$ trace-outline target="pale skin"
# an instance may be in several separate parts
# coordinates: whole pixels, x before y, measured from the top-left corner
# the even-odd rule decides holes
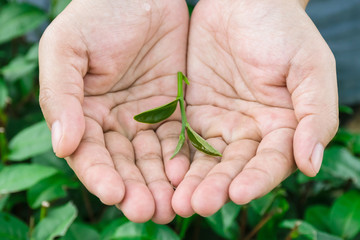
[[[205,216],[213,214],[230,199],[238,204],[244,204],[267,193],[298,168],[307,175],[314,176],[320,168],[323,150],[338,129],[335,62],[331,52],[313,24],[304,12],[305,2],[290,1],[202,0],[194,10],[188,35],[188,13],[184,0],[160,1],[127,1],[101,0],[94,1],[76,0],[49,26],[40,43],[40,102],[45,117],[52,131],[54,152],[60,157],[64,157],[86,187],[104,203],[118,206],[130,220],[141,223],[150,219],[157,223],[169,223],[176,214],[186,217],[196,213]],[[176,95],[176,71],[187,72],[190,82],[186,94],[188,120],[193,128],[224,154],[222,158],[211,157],[195,151],[190,154],[187,144],[174,159],[169,160],[176,145],[181,126],[179,110],[165,123],[153,125],[140,124],[133,120],[134,115],[173,100]]]

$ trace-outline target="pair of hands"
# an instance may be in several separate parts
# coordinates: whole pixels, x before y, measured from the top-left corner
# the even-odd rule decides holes
[[[224,0],[201,0],[194,10],[190,24],[185,0],[91,0],[75,0],[49,25],[40,42],[40,103],[46,120],[51,128],[53,147],[57,156],[64,157],[85,186],[105,204],[116,205],[131,221],[142,222],[151,219],[157,223],[168,223],[178,214],[184,217],[197,213],[204,216],[212,215],[230,199],[238,204],[244,204],[267,193],[298,168],[307,175],[314,176],[320,168],[323,150],[336,132],[338,124],[337,88],[334,56],[304,10],[306,3],[298,0]],[[193,151],[187,143],[174,159],[169,160],[176,146],[181,127],[179,111],[164,123],[153,125],[141,124],[132,119],[134,115],[173,100],[177,92],[176,74],[179,70],[186,73],[190,81],[186,90],[187,114],[190,125],[224,155],[221,159]]]

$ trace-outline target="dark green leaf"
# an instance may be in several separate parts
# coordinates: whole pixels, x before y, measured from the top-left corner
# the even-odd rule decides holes
[[[61,159],[56,156],[53,151],[49,151],[39,155],[38,155],[33,158],[32,157],[32,162],[38,164],[47,166],[55,168],[60,171],[64,173],[69,176],[73,176],[75,174],[74,173],[67,163],[64,159]]]
[[[223,156],[218,151],[207,142],[198,134],[191,128],[189,124],[187,124],[186,127],[188,137],[194,147],[200,151],[212,156]]]
[[[360,193],[355,191],[351,191],[346,193],[342,196],[337,199],[331,209],[330,216],[330,226],[333,233],[340,236],[344,238],[353,238],[356,234],[360,232]]]
[[[112,220],[109,224],[108,221],[101,233],[101,239],[104,240],[108,240],[112,239],[113,234],[114,235],[118,228],[124,224],[129,222],[129,220],[125,217],[122,217]],[[105,221],[103,220],[102,219],[101,224]]]
[[[164,225],[159,225],[154,223],[150,221],[151,222],[141,223],[128,222],[121,225],[114,229],[113,230],[112,234],[109,234],[107,238],[101,238],[105,240],[109,239],[114,240],[157,240],[161,239],[172,240],[181,240],[168,226]]]
[[[261,216],[263,216],[270,208],[274,201],[277,196],[276,193],[272,192],[271,192],[266,195],[262,197],[257,199],[250,202],[250,207],[254,209],[256,213],[257,213]]]
[[[152,124],[160,122],[166,119],[172,115],[176,109],[178,101],[178,99],[175,100],[165,105],[146,111],[135,116],[134,119],[139,122]]]
[[[9,193],[25,190],[31,187],[43,179],[53,175],[57,173],[56,169],[40,165],[32,164],[26,164],[22,163],[22,164],[11,165],[3,168],[0,172],[0,194],[4,194]]]
[[[318,205],[316,206],[312,206],[307,208],[305,214],[305,221],[311,224],[319,230],[327,232],[328,231],[329,231],[329,224],[330,209],[326,206]]]
[[[100,235],[94,228],[89,225],[82,223],[78,222],[74,222],[70,227],[64,237],[60,238],[62,240],[100,240]]]
[[[303,236],[310,240],[315,240],[313,239],[320,240],[342,240],[342,238],[323,232],[318,230],[310,224],[301,220],[286,220],[282,222],[280,226],[283,228],[292,229],[294,234],[299,236]]]
[[[0,212],[0,239],[3,240],[26,240],[28,239],[27,235],[29,230],[26,224],[24,223],[20,220],[13,216],[9,214]]]
[[[173,154],[170,159],[173,159],[178,153],[181,149],[185,141],[185,136],[182,134],[179,135],[179,140],[175,150]]]
[[[68,229],[75,219],[77,215],[77,210],[75,206],[70,202],[60,207],[58,207],[50,210],[47,216],[40,222],[35,227],[32,236],[33,239],[50,240],[54,239],[56,237],[65,235]]]
[[[27,197],[29,205],[33,208],[39,208],[44,200],[50,202],[50,201],[64,197],[67,195],[65,189],[70,188],[74,188],[79,187],[79,183],[72,180],[68,177],[62,174],[58,174],[42,180],[32,187],[27,191]]]
[[[332,143],[334,143],[349,147],[350,147],[354,140],[354,134],[347,130],[343,128],[340,128],[335,136],[332,141]]]
[[[7,202],[7,201],[9,198],[10,194],[1,194],[0,197],[0,212],[2,211],[4,207]]]
[[[4,81],[0,77],[0,110],[3,109],[6,105],[8,98],[8,90],[6,85]]]
[[[0,44],[22,35],[36,28],[41,24],[47,19],[45,12],[37,8],[32,5],[24,3],[9,3],[3,7],[0,11]]]
[[[13,161],[20,161],[25,160],[29,158],[46,152],[51,149],[51,135],[49,130],[45,121],[40,122],[35,124],[23,130],[19,133],[10,141],[9,146],[10,152],[9,159]]]
[[[339,112],[341,113],[345,113],[351,115],[354,113],[353,109],[351,107],[343,105],[340,105],[339,108]]]
[[[22,77],[27,75],[35,70],[38,64],[34,61],[29,61],[23,56],[19,56],[15,58],[10,62],[10,63],[2,68],[0,72],[4,77],[7,81],[14,81]]]
[[[318,181],[326,180],[335,183],[333,184],[339,183],[339,180],[347,181],[350,180],[360,189],[360,159],[351,154],[351,153],[347,148],[340,146],[333,146],[325,150],[324,155],[323,163],[321,168],[318,174],[315,178],[309,178],[303,175],[304,174],[299,174],[298,180],[300,183],[304,183],[310,181],[314,179]]]
[[[356,135],[354,138],[354,140],[352,148],[354,154],[359,155],[360,155],[360,135]]]
[[[37,71],[38,61],[38,44],[34,44],[28,51],[26,55],[20,55],[10,61],[10,63],[0,69],[0,73],[2,73],[4,77],[7,81],[14,81],[27,76],[36,71]]]
[[[240,233],[239,225],[237,223],[236,219],[241,209],[241,206],[236,204],[232,202],[228,202],[230,203],[225,204],[218,212],[211,216],[205,218],[206,220],[214,231],[222,237],[226,238],[227,239],[238,239],[238,237]]]

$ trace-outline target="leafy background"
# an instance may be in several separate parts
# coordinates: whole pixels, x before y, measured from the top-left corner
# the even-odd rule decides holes
[[[229,201],[218,213],[206,218],[195,215],[186,219],[177,216],[169,225],[157,225],[151,222],[140,224],[129,222],[116,207],[105,206],[85,189],[63,159],[59,159],[52,153],[50,133],[43,119],[38,102],[38,38],[47,25],[71,0],[49,0],[49,8],[44,10],[23,1],[9,0],[0,0],[0,183],[0,239],[6,240],[39,239],[87,240],[106,239],[231,239],[264,239],[268,240],[283,239],[360,239],[360,135],[342,127],[325,152],[323,165],[318,175],[314,178],[309,178],[297,171],[269,194],[246,205],[239,206]],[[342,116],[351,118],[352,109],[344,106],[340,108]]]

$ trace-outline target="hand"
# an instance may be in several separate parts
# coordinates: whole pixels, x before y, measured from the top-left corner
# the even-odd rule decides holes
[[[222,207],[229,198],[237,204],[245,204],[268,193],[295,170],[296,166],[304,173],[310,176],[316,175],[320,167],[324,148],[335,134],[338,124],[337,88],[334,57],[314,25],[304,11],[304,5],[294,0],[259,1],[243,0],[239,1],[229,0],[222,1],[210,0],[202,0],[196,6],[191,19],[188,53],[188,75],[190,82],[186,95],[188,118],[191,126],[223,153],[223,158],[210,157],[198,152],[195,153],[190,169],[174,194],[173,205],[175,212],[183,216],[191,216],[194,212],[207,217]]]
[[[188,18],[186,3],[182,0],[163,1],[103,0],[78,0],[72,2],[47,29],[40,42],[40,103],[47,122],[51,128],[53,148],[57,156],[64,157],[88,190],[100,198],[103,203],[111,205],[116,204],[131,221],[142,222],[152,219],[158,223],[166,223],[172,220],[175,214],[171,206],[173,187],[179,184],[189,167],[188,152],[185,148],[175,159],[169,160],[176,146],[181,126],[179,113],[163,124],[151,125],[137,123],[132,117],[141,112],[173,100],[176,95],[177,86],[176,75],[177,71],[185,71]]]

